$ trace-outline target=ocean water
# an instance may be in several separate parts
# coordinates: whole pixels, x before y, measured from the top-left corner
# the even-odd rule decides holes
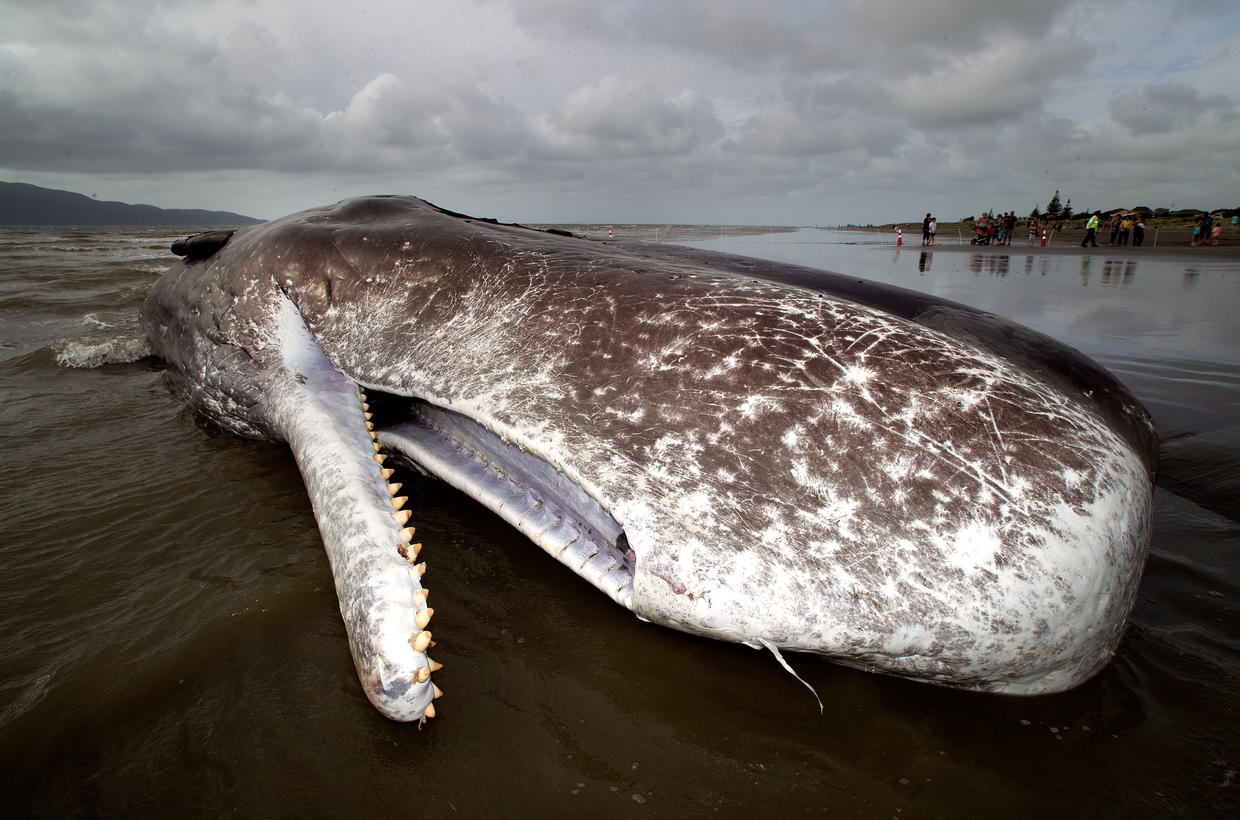
[[[848,670],[808,656],[789,658],[825,703],[821,717],[813,697],[767,655],[646,625],[603,598],[498,520],[436,481],[404,474],[431,569],[443,701],[425,730],[386,721],[367,704],[357,684],[326,561],[299,476],[286,447],[221,434],[171,397],[137,330],[136,315],[146,291],[171,259],[166,247],[184,231],[0,228],[0,809],[4,817],[130,815],[220,816],[782,816],[793,814],[870,817],[1219,817],[1240,815],[1240,628],[1240,263],[1215,257],[1046,254],[1033,249],[894,250],[889,237],[814,230],[709,239],[698,246],[824,268],[931,292],[1008,316],[1077,346],[1110,368],[1151,408],[1163,441],[1152,553],[1130,626],[1113,664],[1069,694],[1021,699],[963,693]]]

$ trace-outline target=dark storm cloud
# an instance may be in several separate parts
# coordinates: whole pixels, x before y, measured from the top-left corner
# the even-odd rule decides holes
[[[1218,158],[1237,113],[1234,95],[1215,78],[1239,72],[1235,4],[1180,12],[1184,4],[1129,0],[1117,7],[1083,0],[954,0],[910,6],[886,0],[836,2],[791,0],[618,0],[604,4],[566,0],[375,0],[347,9],[327,0],[304,0],[295,9],[276,0],[35,2],[0,0],[0,168],[9,178],[68,180],[102,174],[140,191],[220,191],[246,181],[267,206],[214,204],[262,214],[377,187],[501,205],[505,201],[620,202],[646,214],[675,201],[686,217],[727,205],[770,217],[770,208],[851,209],[838,218],[872,218],[909,200],[910,186],[934,192],[983,186],[1022,192],[1057,176],[1089,180],[1102,202],[1111,176],[1138,182],[1183,161],[1184,175]],[[1193,22],[1194,28],[1152,26],[1153,18]],[[1202,183],[1223,190],[1226,173]],[[981,164],[993,169],[984,180],[972,172]]]

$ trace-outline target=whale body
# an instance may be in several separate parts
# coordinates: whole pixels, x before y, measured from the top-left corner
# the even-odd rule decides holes
[[[359,680],[372,704],[392,719],[433,717],[436,696],[426,572],[391,463],[413,464],[473,496],[622,607],[649,621],[695,634],[757,647],[819,654],[847,665],[948,686],[1011,694],[1041,694],[1072,688],[1101,669],[1116,651],[1149,549],[1156,435],[1146,410],[1114,377],[1075,350],[993,315],[917,293],[805,268],[674,247],[602,242],[462,216],[410,197],[368,197],[178,244],[183,257],[152,287],[140,317],[173,391],[222,427],[245,436],[288,441],[304,478],[331,566]]]

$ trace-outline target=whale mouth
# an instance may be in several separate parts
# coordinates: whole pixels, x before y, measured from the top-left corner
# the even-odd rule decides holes
[[[378,441],[396,462],[435,476],[472,498],[521,532],[547,553],[622,606],[631,611],[636,558],[621,525],[603,505],[559,469],[530,450],[503,437],[465,415],[413,398],[366,388]]]

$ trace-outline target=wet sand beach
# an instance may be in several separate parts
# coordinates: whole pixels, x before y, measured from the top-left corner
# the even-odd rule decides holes
[[[1060,242],[1043,247],[1039,245],[1028,246],[1015,242],[1011,245],[974,246],[952,242],[942,242],[932,246],[908,245],[902,246],[904,250],[930,250],[934,252],[988,252],[992,253],[1103,256],[1138,259],[1143,258],[1152,258],[1181,261],[1188,264],[1200,261],[1240,261],[1240,245],[1228,245],[1195,247],[1186,245],[1132,246],[1111,247],[1101,243],[1099,247],[1081,247],[1078,243]]]
[[[223,435],[170,395],[157,363],[143,359],[136,312],[182,230],[12,229],[0,230],[0,573],[0,810],[7,816],[463,816],[767,816],[1087,818],[1229,817],[1240,811],[1240,330],[1240,265],[1232,248],[1107,248],[1084,253],[1067,241],[1045,248],[890,245],[864,232],[704,226],[628,226],[635,239],[675,237],[699,247],[817,267],[933,293],[1007,316],[1079,348],[1116,374],[1151,409],[1162,441],[1151,555],[1119,654],[1096,677],[1068,693],[1031,699],[978,695],[850,670],[811,656],[785,656],[825,706],[765,654],[639,622],[459,492],[410,470],[396,477],[410,497],[433,572],[440,715],[422,731],[378,716],[358,686],[327,561],[302,482],[287,446]],[[587,236],[608,226],[576,226]]]
[[[1224,228],[1221,244],[1192,246],[1192,228],[1147,229],[1143,244],[1137,248],[1131,244],[1111,246],[1106,241],[1109,237],[1109,231],[1100,231],[1097,236],[1098,247],[1081,247],[1086,232],[1078,229],[1071,229],[1049,236],[1047,246],[1041,246],[1040,238],[1032,244],[1027,244],[1027,232],[1018,227],[1011,245],[974,246],[969,243],[971,233],[968,228],[959,229],[954,226],[948,228],[941,228],[935,245],[931,246],[935,251],[956,248],[984,248],[1003,249],[1011,252],[1082,253],[1097,254],[1101,253],[1138,256],[1143,255],[1151,256],[1183,253],[1186,259],[1202,257],[1235,260],[1240,259],[1240,229]],[[905,233],[903,247],[921,248],[919,228],[915,236]],[[896,244],[893,237],[890,244]]]

